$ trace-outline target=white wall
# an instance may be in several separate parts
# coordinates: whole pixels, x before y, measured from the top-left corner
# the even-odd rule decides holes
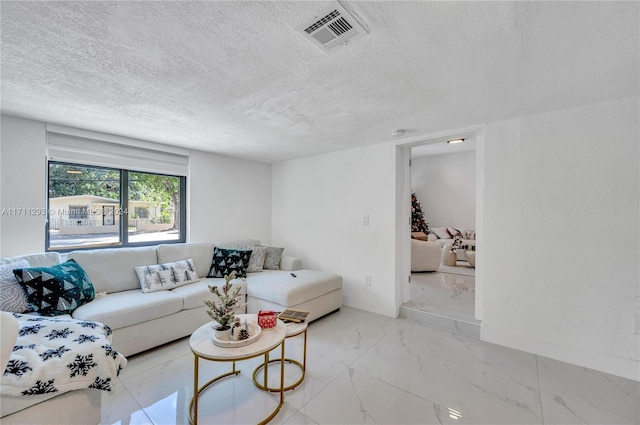
[[[425,219],[430,227],[441,227],[445,226],[457,228],[476,229],[475,217],[476,207],[476,178],[475,151],[464,151],[459,153],[422,156],[412,156],[411,177],[411,188],[416,194],[425,214]]]
[[[42,213],[46,206],[46,194],[45,123],[2,115],[1,119],[0,148],[2,150],[0,168],[0,210],[4,211],[0,229],[0,253],[4,258],[43,251],[45,242],[45,217]],[[28,215],[22,211],[18,216],[8,212],[19,208],[29,208],[33,212],[41,214]]]
[[[286,248],[285,254],[301,256],[305,267],[333,272],[343,276],[344,304],[390,316],[396,316],[396,271],[395,262],[396,196],[396,147],[392,144],[381,144],[273,164],[273,194],[272,235],[273,243]],[[372,287],[363,287],[365,275],[372,276]],[[363,215],[369,215],[369,226],[362,226]]]
[[[222,241],[244,238],[257,238],[269,244],[271,221],[271,165],[196,151],[191,151],[187,197],[188,241]],[[45,123],[3,115],[1,119],[0,208],[46,208],[46,128]],[[30,215],[10,216],[5,213],[0,224],[0,255],[7,257],[43,251],[45,247],[44,215]]]
[[[189,195],[189,219],[188,240],[194,242],[221,242],[230,240],[252,238],[259,239],[264,243],[269,243],[271,238],[271,165],[257,162],[232,158],[193,150],[190,158]]]
[[[477,278],[483,281],[481,294],[482,338],[487,341],[637,380],[640,365],[639,336],[632,333],[632,316],[640,313],[640,229],[638,97],[590,105],[489,124],[476,153],[481,185],[477,228],[482,231]],[[402,203],[392,181],[402,178],[393,142],[273,164],[273,241],[305,259],[306,266],[339,273],[344,277],[345,305],[394,316],[394,303],[403,286],[396,264],[400,264],[393,251],[396,239],[401,247],[404,235],[392,235],[403,224],[392,221],[409,219],[393,211],[393,202]],[[374,281],[370,289],[363,287],[364,275],[371,273]],[[362,214],[370,214],[370,227],[361,226]]]
[[[485,133],[484,165],[485,183],[481,258],[484,282],[482,339],[511,347],[637,380],[640,367],[640,337],[632,330],[632,316],[640,313],[639,226],[639,106],[636,98],[589,105],[490,124]]]

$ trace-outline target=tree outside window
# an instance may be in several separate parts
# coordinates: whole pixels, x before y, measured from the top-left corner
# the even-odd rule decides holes
[[[185,237],[181,219],[184,215],[183,199],[185,198],[186,178],[181,177],[56,162],[49,162],[47,249],[62,250],[101,246],[118,246],[151,244],[161,242],[184,242]],[[121,201],[121,194],[125,195]]]

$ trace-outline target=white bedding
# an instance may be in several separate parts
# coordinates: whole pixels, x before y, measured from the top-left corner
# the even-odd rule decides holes
[[[113,382],[127,362],[126,358],[111,347],[111,329],[102,323],[64,318],[42,317],[28,315],[14,314],[19,324],[19,334],[6,368],[0,382],[2,395],[27,396],[89,388],[111,391]]]

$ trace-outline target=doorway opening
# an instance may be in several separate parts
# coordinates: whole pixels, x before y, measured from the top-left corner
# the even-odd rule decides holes
[[[477,248],[476,239],[476,225],[479,193],[477,145],[484,140],[476,131],[444,136],[412,144],[410,148],[410,166],[407,174],[408,190],[417,200],[424,214],[424,219],[428,227],[427,240],[420,234],[413,234],[410,243],[411,260],[410,283],[404,289],[404,297],[399,312],[401,316],[476,337],[480,336],[480,321],[475,306],[480,303],[476,300],[477,290],[475,253]],[[447,140],[464,139],[463,143],[447,145]]]

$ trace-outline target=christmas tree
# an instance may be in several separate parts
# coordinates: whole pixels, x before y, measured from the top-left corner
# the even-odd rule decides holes
[[[424,218],[424,213],[421,206],[420,202],[418,201],[415,193],[412,193],[411,197],[412,209],[411,207],[412,212],[411,229],[412,232],[421,232],[428,233],[428,225]]]

